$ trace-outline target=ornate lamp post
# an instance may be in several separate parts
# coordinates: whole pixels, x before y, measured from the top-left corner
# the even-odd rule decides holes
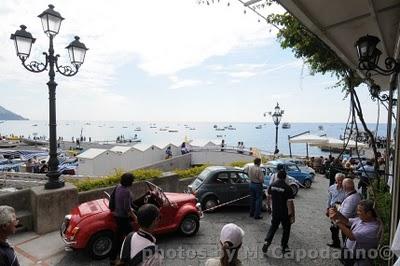
[[[358,68],[361,70],[367,70],[366,74],[369,78],[371,75],[371,71],[374,71],[382,75],[390,75],[394,73],[398,74],[400,71],[400,64],[392,57],[387,57],[385,60],[385,64],[386,70],[378,66],[380,56],[382,53],[376,46],[381,40],[375,36],[367,35],[360,38],[355,44],[356,49],[358,54],[359,62]]]
[[[48,177],[48,181],[45,185],[45,189],[56,189],[64,186],[64,181],[59,179],[61,174],[58,171],[59,162],[57,156],[57,144],[56,121],[56,92],[55,71],[65,76],[73,76],[78,73],[80,67],[84,60],[87,49],[84,44],[79,41],[79,37],[76,36],[74,41],[70,43],[67,47],[72,66],[63,66],[58,64],[58,59],[59,55],[54,55],[53,38],[58,34],[63,18],[59,13],[55,11],[53,5],[49,5],[47,9],[38,16],[42,22],[43,29],[49,38],[49,46],[48,53],[43,53],[45,56],[45,63],[34,61],[27,63],[26,61],[30,55],[32,44],[36,41],[26,29],[25,25],[20,25],[20,29],[10,36],[14,41],[17,55],[20,59],[23,65],[28,71],[36,73],[42,72],[48,69],[49,75],[49,80],[47,83],[49,91],[49,133],[50,147],[49,152],[50,158],[48,163],[49,167]]]
[[[279,153],[278,144],[278,127],[280,123],[283,113],[284,115],[284,110],[281,110],[279,106],[279,104],[278,102],[274,109],[274,112],[268,112],[269,115],[273,117],[272,118],[276,128],[275,145],[275,149],[274,154],[275,154]],[[267,113],[264,113],[264,115],[265,117]]]

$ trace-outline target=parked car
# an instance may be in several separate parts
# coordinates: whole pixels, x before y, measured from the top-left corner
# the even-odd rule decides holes
[[[260,166],[264,173],[264,189],[267,190],[269,186],[272,175],[277,172],[277,171],[276,167],[272,167],[271,165],[267,166],[268,165],[261,164]],[[292,188],[293,194],[295,197],[297,195],[299,188],[299,187],[303,186],[297,180],[292,177],[288,175],[289,182],[289,186]],[[253,165],[253,163],[249,163],[245,165],[245,167]]]
[[[300,159],[289,158],[285,158],[283,159],[279,159],[279,161],[281,161],[285,163],[295,163],[299,168],[302,172],[307,172],[314,176],[315,178],[315,170],[311,167],[307,166],[304,161]]]
[[[250,206],[250,191],[249,186],[250,180],[247,174],[240,168],[220,166],[210,166],[203,170],[200,174],[188,187],[188,192],[196,196],[199,203],[201,203],[202,209],[205,210],[212,208],[220,204],[244,197],[244,199],[231,203],[230,205],[243,206]],[[264,192],[263,197],[263,211],[267,210],[266,194]]]
[[[269,166],[265,166],[261,165],[262,168],[265,169],[264,184],[268,187],[272,176],[277,170],[278,169]],[[291,188],[294,196],[296,196],[299,190],[299,188],[303,186],[303,185],[299,183],[296,179],[288,175],[289,183],[289,185]]]
[[[86,249],[93,259],[102,259],[108,256],[112,249],[113,237],[117,226],[114,218],[108,206],[109,201],[107,197],[100,199],[86,202],[71,210],[70,214],[66,215],[64,220],[60,228],[60,233],[65,245],[66,250],[73,250]],[[191,236],[197,233],[200,225],[199,221],[202,215],[200,207],[193,195],[182,193],[177,193],[163,192],[161,188],[147,181],[143,185],[143,194],[133,201],[132,206],[136,212],[140,206],[146,203],[154,204],[160,208],[160,213],[161,219],[159,225],[154,231],[155,234],[162,234],[173,231],[179,231],[184,235]],[[138,225],[132,222],[133,229],[138,231]]]
[[[308,172],[303,171],[294,163],[277,160],[273,160],[275,161],[270,161],[265,165],[274,168],[276,168],[278,164],[282,164],[284,167],[284,169],[288,175],[294,178],[306,188],[310,188],[314,180],[315,174],[311,174]]]

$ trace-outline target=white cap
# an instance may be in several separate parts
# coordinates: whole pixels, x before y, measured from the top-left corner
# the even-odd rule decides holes
[[[231,223],[225,225],[224,226],[221,231],[220,239],[221,243],[225,243],[227,241],[231,242],[234,245],[231,247],[235,248],[241,245],[244,234],[244,232],[240,227],[235,224]]]

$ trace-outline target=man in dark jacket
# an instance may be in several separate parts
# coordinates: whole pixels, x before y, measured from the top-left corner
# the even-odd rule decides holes
[[[121,177],[120,184],[114,189],[112,197],[114,197],[112,209],[113,215],[115,219],[117,226],[117,230],[114,236],[113,244],[113,248],[110,254],[110,265],[114,265],[118,263],[117,256],[119,252],[122,242],[125,236],[130,233],[133,229],[131,225],[131,220],[136,220],[136,216],[133,211],[131,207],[132,201],[132,196],[129,187],[131,187],[134,180],[134,176],[130,173],[124,173]]]
[[[279,171],[277,176],[278,180],[274,182],[269,186],[268,191],[269,197],[273,198],[272,199],[272,216],[271,225],[265,239],[266,243],[262,246],[262,251],[266,253],[273,239],[274,235],[280,224],[282,224],[283,229],[283,233],[282,237],[281,242],[282,253],[288,252],[288,240],[289,240],[291,224],[294,223],[295,218],[294,207],[293,201],[294,197],[292,190],[289,185],[285,182],[286,174],[284,170]]]

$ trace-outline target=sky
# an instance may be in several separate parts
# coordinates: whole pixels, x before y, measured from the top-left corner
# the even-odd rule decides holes
[[[273,121],[270,117],[262,115],[273,110],[277,102],[285,112],[282,120],[288,122],[345,122],[348,116],[349,102],[339,88],[330,88],[338,81],[328,74],[311,76],[306,65],[289,50],[283,50],[276,38],[276,30],[264,20],[236,0],[209,0],[209,4],[195,0],[129,0],[95,0],[80,1],[78,5],[66,0],[53,0],[52,3],[65,19],[62,23],[60,31],[54,40],[55,53],[60,55],[60,63],[68,66],[69,58],[66,48],[76,34],[89,49],[84,62],[76,76],[66,77],[56,73],[57,91],[57,120],[152,121],[174,121],[217,122],[221,121],[244,122]],[[42,53],[48,50],[48,39],[43,32],[40,20],[37,16],[46,9],[49,2],[41,0],[2,0],[0,6],[0,52],[0,106],[33,120],[48,120],[48,72],[36,74],[25,70],[17,56],[10,35],[18,29],[23,23],[36,39],[29,60],[44,61]],[[363,106],[364,116],[368,122],[377,122],[377,103],[371,100],[366,86],[360,86],[357,90]],[[258,9],[263,14],[284,12],[279,5]],[[381,107],[381,119],[385,120],[386,112]]]

